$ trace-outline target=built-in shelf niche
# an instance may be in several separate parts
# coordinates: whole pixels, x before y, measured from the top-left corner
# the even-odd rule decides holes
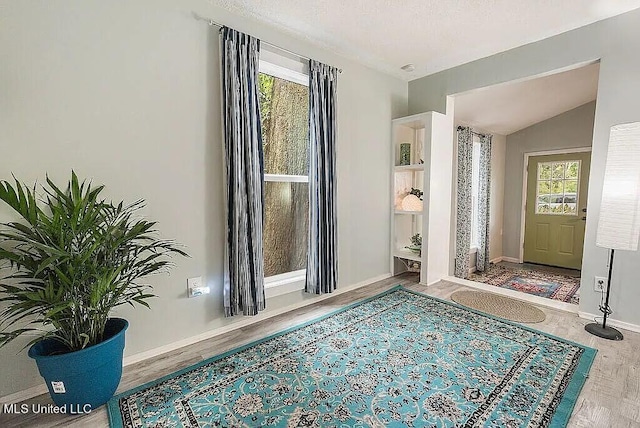
[[[391,168],[391,217],[392,221],[390,245],[391,259],[391,270],[394,275],[410,270],[420,270],[420,284],[430,284],[448,274],[449,237],[450,227],[451,171],[453,166],[452,162],[453,120],[448,116],[435,112],[428,112],[393,120],[392,129],[391,156],[393,160]],[[416,233],[420,233],[422,240],[421,253],[418,254],[404,247],[411,245],[411,239]],[[407,202],[403,207],[403,202],[409,193],[412,187],[424,192],[421,203],[412,198],[407,198]],[[432,189],[432,183],[438,183]],[[413,209],[406,209],[410,204]],[[403,144],[409,144],[403,149]]]

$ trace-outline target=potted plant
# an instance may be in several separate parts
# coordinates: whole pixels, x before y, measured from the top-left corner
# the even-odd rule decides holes
[[[7,274],[0,281],[0,348],[25,333],[34,337],[28,344],[30,357],[34,358],[56,405],[66,407],[66,411],[99,407],[110,399],[121,379],[125,329],[129,326],[126,320],[109,317],[113,309],[124,304],[149,306],[147,300],[152,297],[151,287],[139,281],[151,274],[168,271],[170,255],[186,255],[174,242],[158,238],[154,223],[138,218],[137,213],[144,205],[143,199],[130,205],[108,202],[100,197],[104,186],[93,187],[87,180],[81,183],[74,172],[64,191],[47,178],[41,195],[36,195],[36,185],[32,189],[19,182],[0,181],[0,198],[21,217],[20,221],[0,223],[0,266]]]
[[[417,233],[410,238],[411,244],[410,246],[409,246],[404,247],[415,253],[419,255],[421,255],[422,243],[422,238],[420,233]]]

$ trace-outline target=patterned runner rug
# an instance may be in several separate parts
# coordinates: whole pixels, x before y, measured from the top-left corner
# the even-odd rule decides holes
[[[593,361],[596,350],[405,289],[396,288],[318,319],[226,353],[114,397],[108,404],[110,424],[115,427],[194,427],[198,426],[251,427],[266,426],[289,427],[378,427],[399,426],[530,427],[565,426]]]
[[[556,274],[539,270],[534,270],[490,264],[489,269],[484,272],[471,274],[468,279],[474,281],[523,292],[529,294],[575,304],[579,304],[579,297],[580,277]]]

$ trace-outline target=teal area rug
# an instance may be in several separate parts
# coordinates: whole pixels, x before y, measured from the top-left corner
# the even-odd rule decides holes
[[[110,422],[113,427],[300,427],[541,427],[566,425],[596,353],[593,349],[437,299],[398,287],[316,320],[212,358],[204,362],[114,397],[108,404]]]

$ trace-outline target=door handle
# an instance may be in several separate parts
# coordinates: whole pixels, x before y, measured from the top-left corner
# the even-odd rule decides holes
[[[582,207],[581,212],[586,213],[587,212],[587,208],[583,208]]]
[[[587,216],[583,216],[581,219],[581,220],[586,221],[587,218],[585,217]]]

